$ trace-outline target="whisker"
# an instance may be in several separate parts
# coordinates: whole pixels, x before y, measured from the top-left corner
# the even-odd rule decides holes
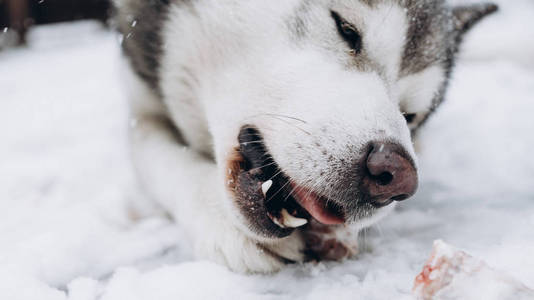
[[[308,135],[311,135],[311,133],[294,124],[293,124],[286,120],[282,119],[279,118],[279,117],[271,115],[266,115],[264,116],[269,116],[273,118],[274,119],[281,121],[296,128],[300,130]]]
[[[280,172],[279,170],[276,174],[275,172],[275,176],[274,174],[271,178],[267,179],[270,180],[274,179],[274,178],[282,173],[281,169]]]
[[[301,122],[305,124],[307,124],[307,122],[299,118],[285,115],[279,114],[269,113],[265,113],[262,115],[271,116],[275,116],[289,119]]]
[[[308,189],[307,193],[306,194],[305,198],[308,198],[311,194],[315,188],[317,184],[317,181],[315,181],[312,185],[312,187]]]
[[[311,135],[311,133],[296,125],[287,120],[292,120],[300,122],[304,124],[305,124],[309,123],[299,118],[286,115],[271,113],[260,113],[262,114],[253,115],[249,117],[245,118],[248,119],[264,116],[265,117],[270,117],[274,119],[278,120],[294,127],[302,131],[308,135]],[[242,128],[248,128],[255,129],[254,127],[250,126],[251,127],[247,126]]]
[[[285,198],[283,202],[286,202],[287,201],[289,197],[291,197],[294,192],[295,192],[297,188],[301,188],[299,186],[295,185],[288,195]]]
[[[287,186],[290,182],[288,179],[285,184],[280,188],[279,188],[277,192],[275,193],[270,197],[266,201],[266,203],[270,202],[273,198]]]
[[[275,163],[276,162],[272,162],[267,164],[266,164],[262,166],[250,169],[249,171],[255,170],[270,166],[270,165],[274,165]]]

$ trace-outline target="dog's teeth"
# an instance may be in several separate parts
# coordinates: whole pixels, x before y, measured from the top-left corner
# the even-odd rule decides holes
[[[282,223],[285,227],[290,228],[295,228],[300,227],[307,224],[309,222],[305,219],[295,217],[290,214],[289,213],[286,209],[282,209],[281,213]]]
[[[280,220],[276,218],[272,218],[272,220],[275,224],[281,228],[286,228],[286,226],[281,222],[280,221]]]
[[[271,187],[273,183],[273,181],[271,180],[267,180],[269,181],[264,182],[261,187],[263,195],[266,197],[266,195],[268,191]]]

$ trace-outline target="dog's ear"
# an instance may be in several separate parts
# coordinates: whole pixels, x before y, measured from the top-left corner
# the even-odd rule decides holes
[[[485,17],[497,11],[499,7],[495,4],[489,3],[482,3],[480,4],[462,5],[454,7],[453,9],[454,25],[456,30],[462,35],[470,29],[477,23]]]

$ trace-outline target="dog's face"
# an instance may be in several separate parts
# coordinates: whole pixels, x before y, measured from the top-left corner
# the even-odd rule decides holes
[[[496,9],[492,4],[450,9],[442,1],[360,0],[333,1],[300,1],[279,27],[255,36],[257,43],[244,54],[242,66],[235,66],[233,73],[228,75],[241,85],[234,99],[220,102],[228,113],[224,116],[209,112],[216,153],[230,198],[228,207],[239,224],[250,234],[260,239],[282,238],[303,227],[312,219],[327,226],[347,223],[367,225],[392,209],[394,202],[408,199],[416,192],[418,180],[416,159],[411,137],[442,100],[461,36],[475,22]]]

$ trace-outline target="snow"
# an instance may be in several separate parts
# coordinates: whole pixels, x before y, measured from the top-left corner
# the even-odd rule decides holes
[[[527,0],[502,1],[502,12],[483,23],[468,36],[447,100],[422,133],[418,144],[422,180],[420,190],[415,198],[402,204],[392,216],[362,234],[363,252],[356,259],[338,263],[326,263],[291,266],[275,275],[239,275],[211,262],[192,260],[191,251],[179,228],[149,203],[139,189],[129,163],[126,131],[128,126],[126,101],[120,85],[118,38],[95,23],[85,22],[40,27],[30,33],[30,48],[0,52],[0,142],[0,299],[76,300],[159,299],[412,299],[412,284],[430,254],[434,240],[441,239],[483,260],[491,267],[517,279],[530,288],[534,288],[534,163],[531,150],[534,146],[534,3]],[[478,287],[479,299],[491,299],[490,291]]]

